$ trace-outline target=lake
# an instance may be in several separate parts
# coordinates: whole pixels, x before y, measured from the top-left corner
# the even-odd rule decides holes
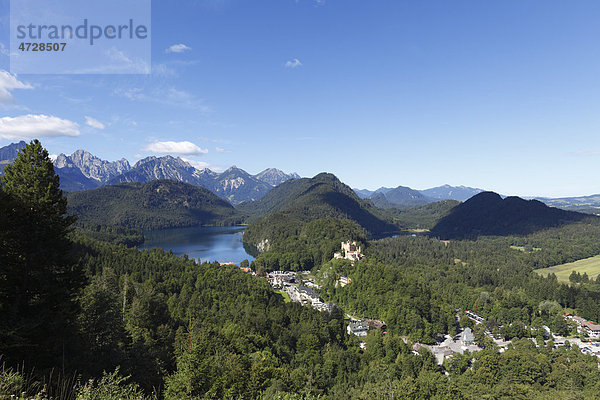
[[[200,227],[178,228],[150,231],[144,232],[145,241],[143,245],[138,248],[142,249],[161,248],[167,251],[170,250],[175,254],[179,256],[187,254],[189,258],[197,259],[200,262],[209,262],[216,261],[224,263],[231,262],[238,264],[245,259],[251,261],[255,259],[245,251],[242,241],[242,237],[245,227],[235,226],[233,227]]]

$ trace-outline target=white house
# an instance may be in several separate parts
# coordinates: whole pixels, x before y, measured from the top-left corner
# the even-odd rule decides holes
[[[353,334],[359,337],[366,337],[369,329],[369,327],[366,321],[353,321],[355,322],[350,322],[350,323],[347,327],[347,331],[348,335]]]

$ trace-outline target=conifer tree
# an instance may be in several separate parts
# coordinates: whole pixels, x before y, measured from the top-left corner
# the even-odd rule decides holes
[[[39,367],[51,367],[63,358],[65,338],[68,334],[75,310],[75,297],[83,283],[83,275],[70,258],[70,242],[68,238],[69,229],[74,219],[66,215],[67,203],[59,186],[59,181],[47,152],[38,140],[34,140],[20,151],[13,164],[6,167],[2,182],[2,204],[3,223],[0,227],[0,238],[2,246],[0,250],[0,279],[3,287],[0,291],[0,324],[3,328],[0,333],[0,351],[7,361],[32,363]]]

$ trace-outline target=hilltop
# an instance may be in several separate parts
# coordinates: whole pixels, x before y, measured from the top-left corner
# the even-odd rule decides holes
[[[448,215],[441,219],[431,231],[431,235],[446,239],[474,238],[487,235],[523,235],[547,228],[554,227],[588,218],[595,218],[584,214],[559,209],[548,206],[537,200],[525,200],[518,197],[508,197],[503,199],[499,194],[492,192],[483,192],[476,195],[465,202],[453,208]]]
[[[366,230],[373,234],[380,234],[396,230],[395,226],[384,220],[376,207],[370,201],[359,198],[351,189],[332,174],[326,173],[321,173],[312,178],[304,178],[287,181],[272,190],[261,199],[252,203],[240,205],[239,209],[255,217],[263,217],[274,213],[278,213],[300,221],[308,222],[315,219],[328,217],[345,218],[355,221]]]
[[[323,173],[309,179],[305,178],[285,182],[268,193],[263,199],[240,207],[241,210],[251,215],[252,222],[245,231],[244,242],[268,254],[256,262],[269,266],[286,265],[290,268],[309,267],[331,258],[339,246],[340,240],[354,239],[365,240],[367,236],[377,236],[399,230],[396,226],[384,219],[377,208],[369,201],[361,199],[347,186],[342,183],[332,174]],[[314,243],[318,251],[309,252],[310,248],[306,247],[306,243]]]
[[[161,228],[208,225],[227,225],[240,222],[235,209],[226,201],[218,197],[207,189],[180,182],[176,182],[168,180],[157,180],[145,183],[123,183],[87,191],[68,193],[69,212],[77,216],[80,222],[86,224],[111,225],[119,225],[131,228],[156,229]]]

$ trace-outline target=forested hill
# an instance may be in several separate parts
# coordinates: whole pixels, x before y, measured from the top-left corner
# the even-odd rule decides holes
[[[215,195],[207,189],[180,182],[165,180],[159,180],[146,183],[125,183],[87,191],[68,193],[69,213],[76,215],[81,223],[87,224],[110,225],[119,225],[131,228],[154,229],[177,227],[207,225],[228,225],[241,222],[236,211],[231,204]]]
[[[359,198],[353,190],[344,184],[332,174],[326,173],[321,173],[312,178],[297,179],[285,182],[272,190],[263,198],[255,202],[242,205],[239,209],[257,217],[279,212],[291,218],[306,222],[321,218],[331,217],[338,218],[346,218],[356,222],[373,235],[398,230],[395,226],[385,220],[374,205],[370,201]]]
[[[446,239],[454,239],[475,238],[481,235],[497,235],[528,234],[540,230],[582,220],[586,218],[597,219],[597,218],[575,212],[567,211],[547,206],[536,200],[525,200],[518,197],[508,197],[504,199],[498,194],[491,192],[482,192],[452,209],[450,213],[439,221],[431,231],[431,235]]]

